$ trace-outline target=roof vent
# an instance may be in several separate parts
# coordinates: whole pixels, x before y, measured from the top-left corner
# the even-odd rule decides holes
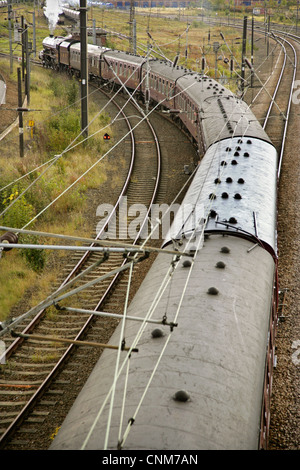
[[[217,288],[213,287],[210,287],[207,292],[209,295],[218,295],[219,292]]]
[[[189,260],[185,260],[182,264],[184,268],[192,266],[191,265],[191,261]]]
[[[164,336],[163,331],[159,328],[154,329],[151,333],[152,337],[154,338],[158,338]]]
[[[226,265],[225,264],[224,262],[220,261],[216,263],[216,268],[223,269],[224,269]]]
[[[220,251],[222,252],[220,253],[225,253],[226,254],[230,253],[230,249],[228,247],[224,246],[225,247],[222,247]]]
[[[190,396],[188,392],[184,390],[180,390],[176,392],[173,398],[174,398],[175,401],[186,402],[190,399]]]

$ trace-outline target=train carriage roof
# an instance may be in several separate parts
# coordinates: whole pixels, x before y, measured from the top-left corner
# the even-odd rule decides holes
[[[141,56],[137,56],[132,54],[120,51],[112,50],[107,50],[109,51],[105,53],[106,60],[110,58],[114,60],[119,60],[135,66],[139,66],[145,62],[145,58]]]
[[[182,75],[177,81],[177,86],[182,89],[197,106],[199,110],[202,127],[207,148],[212,144],[223,139],[237,136],[242,137],[245,135],[255,137],[267,142],[271,143],[270,139],[253,113],[248,104],[236,96],[229,90],[213,79],[205,76],[201,76],[194,73]],[[219,122],[216,126],[216,118]]]

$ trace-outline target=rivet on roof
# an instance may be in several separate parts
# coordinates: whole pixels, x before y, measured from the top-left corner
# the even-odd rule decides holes
[[[209,295],[218,295],[219,292],[217,288],[213,287],[210,287],[207,292]]]
[[[186,402],[190,399],[190,396],[188,392],[184,390],[180,390],[176,392],[173,398],[174,398],[175,401]]]
[[[224,269],[226,265],[225,264],[224,262],[220,261],[216,263],[216,267],[220,269]]]

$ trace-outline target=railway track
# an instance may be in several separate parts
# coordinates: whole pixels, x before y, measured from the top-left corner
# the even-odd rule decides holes
[[[279,156],[278,171],[278,178],[280,175],[285,146],[286,137],[289,121],[292,98],[297,69],[297,55],[295,47],[291,42],[284,38],[277,36],[277,40],[280,41],[284,51],[284,66],[273,95],[272,99],[268,108],[263,127],[274,143],[276,145]],[[281,136],[280,140],[277,136]],[[290,52],[287,52],[287,47]],[[286,77],[283,79],[283,74]]]
[[[265,95],[261,109],[257,108],[254,112],[261,119],[267,132],[274,142],[277,148],[279,157],[278,176],[278,274],[280,290],[280,305],[276,338],[276,362],[273,377],[272,394],[270,406],[271,414],[269,441],[269,450],[294,450],[299,449],[300,436],[299,431],[299,364],[293,360],[293,353],[299,337],[300,329],[298,312],[300,299],[300,293],[297,273],[299,272],[299,239],[298,206],[299,166],[294,153],[299,144],[299,126],[297,101],[292,100],[293,89],[300,77],[297,67],[300,48],[300,37],[289,31],[282,31],[277,25],[273,25],[271,29],[273,39],[277,41],[281,48],[284,66],[278,74],[274,73],[273,80],[276,85],[274,92],[270,92],[272,79],[268,82],[267,87],[272,97]],[[255,28],[259,31],[263,32],[261,28]]]
[[[0,382],[0,428],[1,432],[0,447],[4,448],[14,435],[13,446],[29,448],[31,434],[28,430],[29,422],[33,427],[44,420],[63,392],[60,387],[69,384],[69,379],[62,379],[57,382],[59,390],[51,390],[54,379],[64,366],[64,377],[74,373],[74,361],[69,365],[65,365],[79,344],[72,343],[69,345],[46,338],[50,336],[68,341],[79,341],[83,338],[99,343],[103,345],[109,339],[112,329],[119,321],[114,318],[98,318],[90,312],[102,310],[121,315],[126,297],[128,271],[120,272],[120,267],[130,263],[123,253],[109,253],[108,257],[101,252],[86,252],[82,257],[82,252],[78,251],[72,257],[71,265],[66,267],[66,271],[71,270],[59,284],[59,289],[64,287],[82,273],[80,279],[71,288],[78,288],[78,293],[72,297],[72,307],[83,308],[89,312],[75,312],[66,310],[68,304],[57,306],[57,311],[52,307],[47,310],[42,309],[27,325],[18,324],[16,328],[17,338],[4,337],[6,344],[11,343],[6,352],[6,365],[2,366]],[[127,121],[128,131],[124,144],[127,164],[125,180],[109,222],[114,218],[118,221],[120,201],[126,196],[129,207],[135,204],[143,204],[149,208],[157,196],[161,171],[161,155],[157,137],[150,123],[147,119],[132,132],[132,128],[142,119],[137,114],[137,109],[130,104],[126,109],[126,113],[136,116],[128,119],[123,111],[123,119]],[[133,240],[118,233],[118,243],[139,244],[139,232]],[[95,238],[100,238],[108,227],[104,225]],[[95,282],[114,270],[115,276],[108,276],[100,282]],[[86,359],[79,353],[77,367]],[[50,398],[44,398],[46,390]],[[99,346],[97,356],[103,348]],[[119,112],[121,107],[115,102]],[[17,438],[15,429],[19,429]],[[88,344],[82,346],[92,348]]]
[[[248,99],[247,95],[250,91],[250,86],[245,94],[245,99],[251,107],[255,115],[259,118],[260,117],[262,125],[276,147],[279,155],[278,170],[278,178],[280,174],[290,116],[292,98],[297,70],[297,52],[293,42],[300,43],[299,37],[289,31],[285,31],[278,29],[278,25],[271,23],[271,28],[268,33],[266,27],[258,22],[254,22],[254,33],[265,37],[268,42],[266,61],[271,59],[271,72],[265,84],[263,82],[256,73],[256,69],[260,69],[261,64],[255,66],[253,71],[255,84],[254,88],[261,89],[254,98],[255,91]],[[243,28],[243,21],[235,20],[233,24],[229,19],[227,21],[210,19],[205,18],[204,21],[210,24],[241,29]],[[272,47],[269,45],[270,41],[275,41],[281,49],[282,60],[280,63],[280,55],[273,61]],[[248,30],[251,31],[251,26],[248,22]],[[248,86],[250,83],[250,76],[248,79]],[[270,80],[271,85],[267,84]]]
[[[85,361],[89,362],[91,358],[91,348],[87,343],[78,348],[76,344],[66,347],[52,341],[45,342],[38,339],[23,342],[22,350],[15,351],[16,343],[22,342],[23,338],[13,341],[10,349],[13,359],[9,361],[9,366],[0,379],[0,398],[1,406],[4,410],[0,415],[0,426],[2,433],[0,444],[0,448],[30,448],[29,442],[33,433],[38,427],[55,409],[65,393],[65,389],[70,387],[70,377],[76,375],[78,369]],[[42,322],[34,332],[36,336],[46,336],[50,329],[55,331],[56,336],[60,334],[63,338],[73,340],[81,340],[86,334],[82,328],[82,320],[91,333],[92,339],[88,337],[90,341],[99,342],[99,337],[104,338],[104,342],[109,339],[111,329],[119,321],[112,318],[99,322],[97,317],[81,311],[80,314],[66,310],[57,310],[53,308],[49,316],[42,314],[43,318]],[[104,292],[100,295],[92,285],[89,293],[87,289],[78,292],[77,299],[78,307],[84,304],[85,310],[104,310],[115,313],[121,313],[126,295],[127,276],[119,280],[118,288],[113,296],[114,287],[109,281],[105,286],[103,280]],[[138,191],[142,189],[145,193],[146,183],[150,181],[150,188],[154,187],[159,178],[158,172],[141,182],[141,178],[135,173],[140,163],[131,166],[132,171],[125,184],[126,190],[121,196],[127,195],[128,201],[128,207],[136,202],[141,203]],[[84,269],[88,269],[101,260],[103,255],[92,254],[83,260],[80,252],[74,254],[74,258],[78,258],[75,267],[60,285],[65,284]],[[102,268],[111,270],[123,263],[122,255],[110,254],[109,259],[104,261],[94,272],[92,270],[80,279],[79,286],[103,273]],[[143,156],[146,146],[151,152],[155,145],[155,141],[149,132],[146,137],[144,128],[140,134],[136,134],[136,151],[142,150]],[[284,93],[280,90],[274,94],[271,101],[266,122],[271,122],[278,109],[274,104],[278,92],[282,97]],[[67,361],[67,357],[73,357],[69,363],[69,367],[60,372],[56,360],[59,355],[62,362]],[[144,176],[150,165],[143,166],[142,161],[139,175]],[[153,191],[149,190],[147,200],[153,201]],[[135,117],[131,119],[133,126],[139,121],[140,117]],[[132,239],[122,238],[123,243],[132,243]],[[21,333],[29,334],[28,325]],[[136,110],[131,109],[129,114],[136,115]],[[129,146],[129,142],[125,140],[124,147]],[[118,227],[118,216],[116,212],[116,226]],[[288,104],[284,111],[287,117]],[[95,293],[99,300],[95,303]],[[46,345],[42,352],[42,344]],[[287,120],[282,120],[283,125]],[[141,126],[136,129],[141,131]],[[28,362],[29,357],[33,358]],[[42,357],[41,361],[37,358]],[[51,381],[56,378],[55,382]]]

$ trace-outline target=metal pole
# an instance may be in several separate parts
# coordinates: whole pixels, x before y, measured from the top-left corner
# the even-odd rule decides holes
[[[254,18],[252,14],[252,21],[251,38],[251,67],[252,65],[251,74],[251,88],[253,88],[254,73],[253,73],[254,55]]]
[[[25,63],[24,57],[25,53],[24,38],[24,16],[21,16],[21,36],[22,54],[22,79],[24,82],[25,72],[25,66],[24,61]]]
[[[26,68],[26,89],[27,101],[27,105],[31,104],[30,103],[30,57],[28,39],[28,27],[29,26],[25,25],[25,29],[24,36],[25,34],[24,40],[25,44],[25,48]]]
[[[19,145],[20,157],[22,158],[24,155],[24,150],[23,129],[23,118],[22,111],[19,110]],[[22,107],[22,85],[21,72],[21,68],[17,68],[18,76],[18,106],[20,110]]]
[[[93,24],[93,44],[95,45],[97,44],[96,31],[96,20],[94,19],[92,20]]]
[[[11,0],[8,0],[8,14],[9,32],[9,42],[10,60],[10,73],[13,73],[13,60],[12,41],[12,23],[11,19],[12,9]]]
[[[186,37],[186,41],[185,56],[185,65],[187,66],[188,50],[188,34],[190,25],[187,21]]]
[[[80,29],[81,51],[81,129],[85,138],[88,136],[88,132],[87,128],[88,124],[88,101],[87,97],[88,93],[88,80],[87,47],[87,4],[86,0],[80,0]]]
[[[244,17],[243,29],[243,33],[242,52],[242,60],[241,73],[242,83],[241,81],[242,97],[244,93],[244,89],[245,71],[245,63],[246,47],[247,27],[247,16]]]
[[[35,12],[33,12],[33,47],[34,57],[36,57],[36,19]]]
[[[137,50],[137,46],[136,42],[137,44],[136,29],[136,19],[134,19],[133,22],[133,52],[136,56]]]
[[[134,30],[133,26],[134,26],[135,10],[135,5],[133,0],[131,0],[130,3],[130,21],[129,19],[130,31],[129,35],[130,37],[130,52],[134,52]]]
[[[268,30],[267,41],[267,57],[269,54],[269,41],[270,25],[270,15],[268,15],[267,32]]]

